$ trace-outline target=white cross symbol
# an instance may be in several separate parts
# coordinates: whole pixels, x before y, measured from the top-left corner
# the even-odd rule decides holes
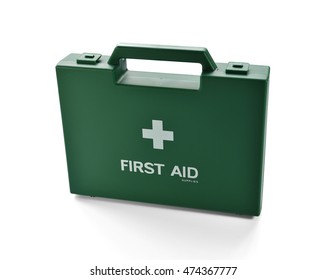
[[[152,129],[142,129],[142,137],[146,139],[152,139],[153,141],[153,148],[155,149],[159,149],[163,150],[164,148],[164,140],[169,141],[174,141],[174,132],[172,131],[167,131],[163,130],[163,121],[159,120],[152,120]]]

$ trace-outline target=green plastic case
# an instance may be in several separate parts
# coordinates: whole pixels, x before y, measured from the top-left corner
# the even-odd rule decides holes
[[[262,201],[266,120],[268,93],[269,67],[237,62],[223,63],[215,63],[206,48],[124,44],[120,44],[114,50],[111,57],[93,53],[71,54],[58,63],[56,67],[71,193],[83,195],[102,197],[178,206],[256,216],[260,214]],[[126,58],[176,61],[200,63],[203,70],[201,76],[128,71],[126,64]]]

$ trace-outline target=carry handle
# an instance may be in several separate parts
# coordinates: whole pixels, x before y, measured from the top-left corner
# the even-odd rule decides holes
[[[198,47],[184,47],[174,46],[152,45],[128,44],[118,44],[115,48],[110,58],[109,59],[108,64],[113,65],[118,65],[120,59],[127,58],[135,59],[158,60],[171,61],[200,63],[202,66],[202,72],[210,72],[214,71],[217,67],[215,63],[210,54],[206,48]]]

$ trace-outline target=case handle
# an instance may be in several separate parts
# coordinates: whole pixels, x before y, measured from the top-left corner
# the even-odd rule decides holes
[[[206,48],[198,47],[191,47],[169,46],[158,45],[124,44],[118,44],[115,48],[111,56],[107,62],[111,65],[118,65],[120,59],[125,58],[138,59],[171,61],[200,63],[202,66],[202,72],[210,72],[214,71],[217,67],[215,63],[210,54]]]

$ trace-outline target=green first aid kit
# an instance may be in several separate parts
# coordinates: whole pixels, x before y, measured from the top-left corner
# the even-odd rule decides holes
[[[206,48],[125,44],[119,44],[110,56],[93,53],[71,54],[59,62],[56,67],[70,185],[71,193],[83,195],[127,200],[209,210],[254,216],[260,215],[262,200],[265,140],[269,74],[269,66],[259,66],[241,62],[215,63]],[[198,63],[202,65],[202,75],[189,75],[133,71],[127,69],[127,59],[136,59],[173,61]]]

